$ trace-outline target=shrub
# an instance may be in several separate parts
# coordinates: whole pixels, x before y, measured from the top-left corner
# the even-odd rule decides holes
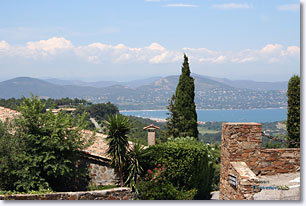
[[[192,200],[196,194],[197,190],[195,189],[188,190],[180,189],[174,186],[171,182],[167,180],[165,174],[166,170],[165,166],[161,167],[160,163],[153,171],[149,169],[144,180],[141,181],[137,183],[136,187],[138,194],[138,198],[142,200]]]
[[[49,190],[60,191],[76,190],[81,187],[87,186],[87,182],[89,177],[87,168],[80,166],[82,155],[81,150],[89,146],[91,138],[87,139],[82,137],[82,129],[86,126],[84,123],[84,116],[80,117],[76,123],[72,117],[68,114],[61,112],[55,115],[50,111],[44,112],[45,105],[35,96],[30,99],[25,99],[19,108],[22,115],[10,123],[5,123],[2,127],[0,137],[0,188],[4,190],[9,190],[21,192],[26,192],[34,190],[39,191]]]
[[[167,170],[165,173],[165,177],[176,187],[185,190],[197,189],[197,192],[194,199],[210,199],[211,195],[213,178],[214,174],[214,168],[213,163],[215,159],[212,149],[209,145],[199,142],[192,138],[177,138],[162,144],[151,146],[147,149],[143,159],[141,161],[145,170],[154,168],[154,165],[161,164],[167,165]]]

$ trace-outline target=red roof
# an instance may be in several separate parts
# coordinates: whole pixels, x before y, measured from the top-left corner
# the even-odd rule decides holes
[[[5,120],[14,118],[16,116],[21,114],[21,113],[11,109],[3,107],[0,107],[0,121],[5,121]]]

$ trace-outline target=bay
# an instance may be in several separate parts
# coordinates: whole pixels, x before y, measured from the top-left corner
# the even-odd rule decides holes
[[[198,121],[204,121],[202,122],[213,121],[236,122],[260,122],[258,123],[268,122],[281,121],[286,120],[287,116],[287,108],[270,108],[266,109],[262,109],[234,110],[197,110]],[[167,110],[132,110],[130,111],[120,111],[120,113],[126,115],[130,116],[134,116],[153,119],[156,120],[163,120],[167,118]]]

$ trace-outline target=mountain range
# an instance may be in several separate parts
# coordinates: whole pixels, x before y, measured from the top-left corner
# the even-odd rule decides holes
[[[127,82],[106,81],[92,82],[69,80],[50,79],[44,80],[27,77],[20,77],[0,82],[0,98],[19,98],[23,96],[28,97],[31,93],[44,98],[61,98],[65,97],[74,98],[82,98],[95,103],[110,101],[115,104],[121,109],[165,109],[169,98],[174,94],[179,76],[175,76],[159,77],[155,77]],[[258,82],[247,80],[232,80],[205,76],[194,74],[195,84],[195,101],[198,109],[239,109],[262,108],[277,108],[286,106],[286,94],[287,82]]]

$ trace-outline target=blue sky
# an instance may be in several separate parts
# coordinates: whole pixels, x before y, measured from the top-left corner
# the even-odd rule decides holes
[[[89,81],[104,80],[129,80],[154,76],[162,76],[179,74],[184,52],[189,56],[191,71],[198,74],[235,79],[249,79],[261,81],[280,81],[287,80],[294,74],[300,74],[300,18],[299,1],[293,0],[247,0],[243,1],[219,0],[141,0],[121,1],[65,0],[25,1],[3,0],[0,3],[0,60],[1,80],[7,79],[19,76],[27,76],[43,78],[52,77],[64,79],[76,79]]]

